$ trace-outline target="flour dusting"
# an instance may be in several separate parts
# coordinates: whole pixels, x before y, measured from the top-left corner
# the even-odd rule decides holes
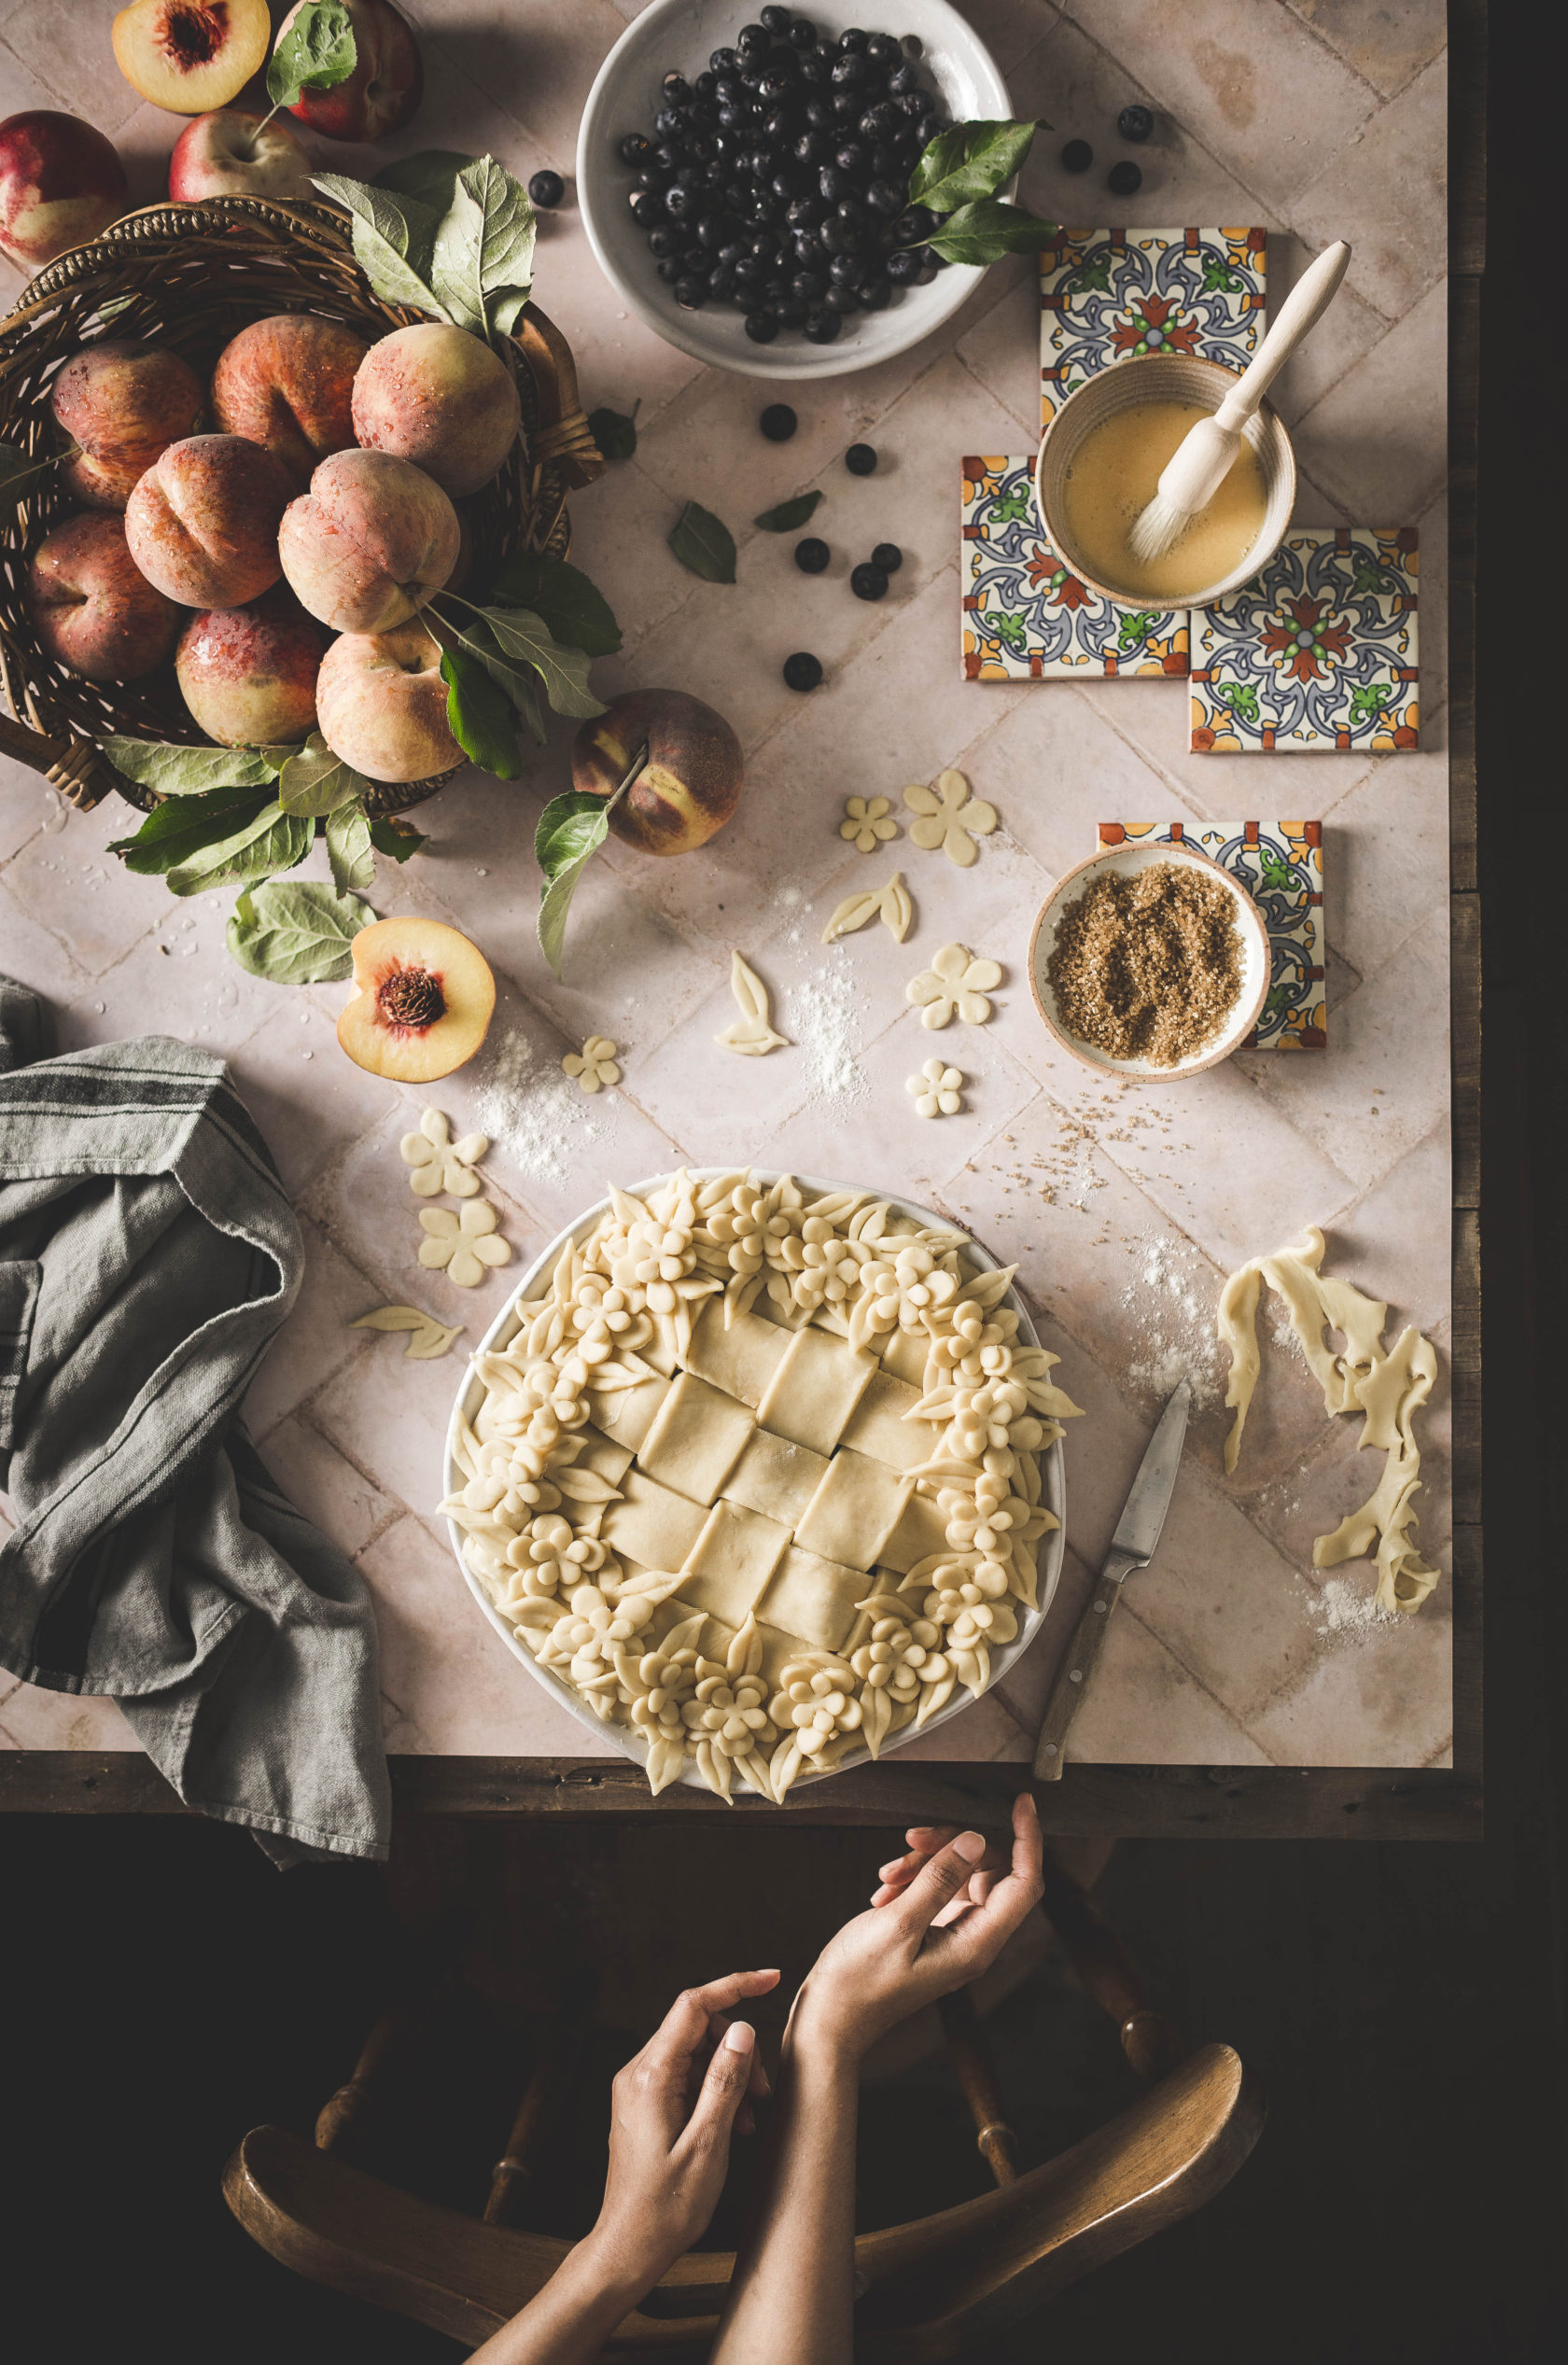
[[[495,1052],[476,1100],[479,1127],[509,1152],[523,1174],[564,1181],[583,1151],[602,1140],[605,1128],[591,1113],[592,1104],[553,1063],[536,1053],[521,1031],[508,1035]]]
[[[1336,1577],[1324,1582],[1315,1606],[1318,1614],[1313,1629],[1320,1636],[1354,1635],[1399,1623],[1400,1612],[1380,1609],[1373,1593],[1360,1591],[1349,1578]]]
[[[1138,1348],[1127,1373],[1131,1382],[1154,1395],[1168,1397],[1183,1379],[1191,1388],[1193,1411],[1205,1410],[1223,1400],[1226,1375],[1215,1331],[1212,1279],[1197,1249],[1188,1241],[1155,1235],[1133,1243],[1134,1271],[1122,1294],[1122,1305],[1130,1312]]]
[[[853,973],[847,962],[829,962],[808,980],[787,988],[782,998],[782,1029],[802,1053],[812,1071],[817,1094],[840,1102],[860,1103],[869,1099],[869,1082],[857,1057],[861,1038]]]

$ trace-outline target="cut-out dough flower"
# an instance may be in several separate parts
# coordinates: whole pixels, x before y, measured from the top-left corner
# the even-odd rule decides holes
[[[915,1098],[917,1113],[924,1119],[960,1113],[963,1106],[960,1095],[965,1079],[959,1071],[944,1063],[940,1057],[933,1057],[925,1061],[918,1074],[906,1079],[906,1090]]]
[[[906,987],[906,998],[911,1006],[922,1006],[921,1022],[928,1029],[944,1029],[956,1015],[965,1024],[983,1025],[992,1014],[987,993],[1001,982],[1001,967],[992,960],[973,957],[962,944],[953,943],[940,948],[933,958],[931,968],[915,976]]]
[[[879,917],[897,942],[903,943],[914,919],[913,903],[901,874],[896,874],[882,889],[851,895],[839,903],[831,917],[820,940],[825,945],[865,928],[873,918]]]
[[[483,1186],[473,1169],[489,1150],[489,1139],[481,1132],[469,1133],[453,1143],[448,1120],[441,1112],[429,1107],[422,1114],[419,1129],[404,1136],[399,1144],[400,1155],[410,1169],[410,1188],[419,1196],[433,1196],[441,1193],[466,1198],[475,1196]]]
[[[915,845],[926,850],[943,850],[959,866],[972,866],[978,857],[974,837],[991,833],[998,825],[998,814],[989,804],[971,798],[969,783],[963,774],[950,768],[940,775],[934,790],[916,783],[903,790],[903,804],[918,818],[910,824],[909,836]]]
[[[618,1046],[607,1037],[592,1034],[585,1040],[581,1053],[567,1053],[559,1063],[567,1075],[577,1080],[581,1091],[585,1094],[595,1094],[602,1085],[616,1085],[622,1081],[622,1071],[617,1062]]]
[[[868,799],[851,795],[845,802],[846,819],[838,826],[841,837],[853,844],[861,854],[875,852],[879,843],[889,841],[900,833],[897,823],[889,818],[890,800],[881,795]]]
[[[510,1263],[511,1247],[497,1234],[497,1213],[489,1201],[469,1200],[457,1214],[443,1209],[423,1210],[418,1220],[428,1236],[418,1250],[418,1261],[423,1266],[446,1270],[449,1280],[459,1287],[471,1288],[484,1280],[486,1268]]]
[[[788,1047],[788,1040],[776,1032],[772,1027],[770,999],[767,988],[736,950],[732,956],[731,988],[742,1015],[714,1039],[721,1045],[744,1056],[762,1056],[777,1047]]]

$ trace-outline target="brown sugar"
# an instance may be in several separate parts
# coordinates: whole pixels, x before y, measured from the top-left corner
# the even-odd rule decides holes
[[[1062,1024],[1071,1035],[1116,1059],[1141,1058],[1157,1067],[1172,1067],[1196,1053],[1219,1031],[1238,1001],[1241,980],[1241,946],[1234,920],[1234,899],[1220,880],[1184,864],[1160,861],[1128,874],[1103,871],[1063,912],[1046,970]]]

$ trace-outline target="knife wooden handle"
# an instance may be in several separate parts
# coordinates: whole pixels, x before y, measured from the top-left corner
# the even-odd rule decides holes
[[[1122,1586],[1113,1573],[1100,1573],[1065,1650],[1044,1711],[1032,1770],[1037,1779],[1050,1781],[1061,1779],[1068,1735],[1098,1661]]]

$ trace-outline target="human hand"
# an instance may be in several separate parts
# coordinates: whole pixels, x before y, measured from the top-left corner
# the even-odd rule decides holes
[[[732,2130],[751,2131],[750,2100],[768,2092],[749,2022],[731,2017],[737,2003],[767,1993],[779,1980],[777,1970],[735,1973],[682,1993],[651,2040],[613,2080],[609,2168],[604,2203],[592,2239],[609,2273],[645,2290],[703,2233],[711,2218],[726,2176]]]
[[[879,1867],[879,1884],[871,1900],[873,1908],[882,1908],[902,1896],[927,1862],[958,1837],[959,1826],[911,1826],[904,1833],[908,1853]],[[948,1926],[974,1905],[980,1904],[1010,1865],[1010,1853],[993,1842],[987,1844],[967,1881],[936,1918],[934,1926]]]
[[[889,1888],[886,1874],[873,1909],[847,1923],[824,1950],[801,1988],[791,2015],[790,2039],[795,2045],[821,2045],[857,2058],[889,2029],[923,2006],[977,1978],[1042,1898],[1043,1841],[1032,1796],[1024,1792],[1014,1801],[1012,1852],[1004,1858],[973,1831],[940,1838],[930,1851],[917,1851],[912,1869]]]

